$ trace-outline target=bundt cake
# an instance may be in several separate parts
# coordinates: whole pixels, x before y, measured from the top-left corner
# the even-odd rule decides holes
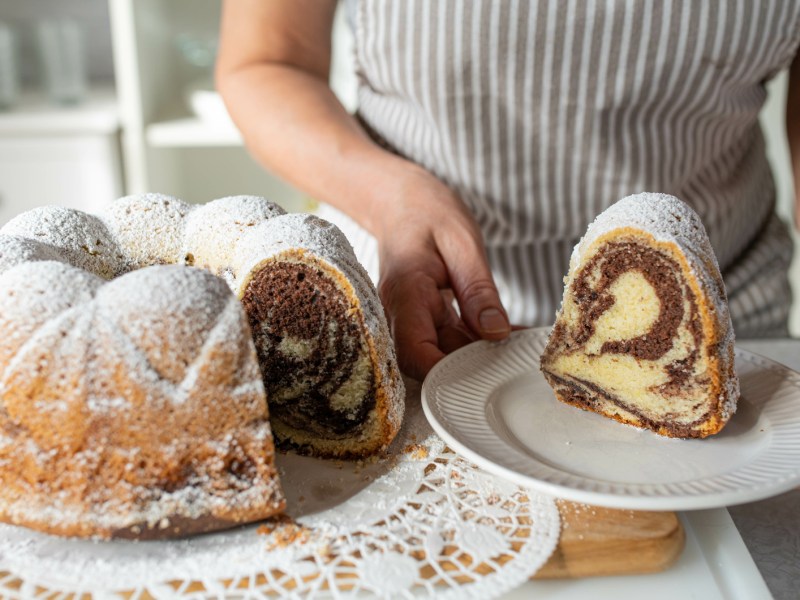
[[[69,535],[134,535],[188,533],[261,518],[280,509],[283,500],[275,480],[264,386],[269,400],[273,431],[280,443],[323,457],[360,458],[386,448],[398,431],[403,413],[404,392],[386,322],[374,289],[343,235],[333,225],[309,215],[287,215],[276,205],[256,196],[229,197],[196,207],[170,197],[150,194],[123,198],[97,216],[61,207],[43,207],[20,215],[0,229],[1,331],[6,339],[0,357],[0,473],[16,480],[0,492],[0,519]],[[49,424],[39,408],[51,405],[70,414]],[[225,281],[241,302],[230,302],[221,293]],[[95,485],[108,489],[108,500],[97,502]],[[80,519],[89,505],[101,512],[89,519]],[[243,312],[244,327],[234,317],[235,309]],[[66,346],[75,354],[54,350]]]
[[[648,193],[625,197],[597,217],[572,253],[562,304],[541,359],[541,370],[560,401],[669,437],[704,437],[719,432],[735,411],[740,389],[734,369],[734,338],[724,287],[714,253],[699,217],[689,206],[672,196]]]
[[[207,531],[265,518],[282,510],[284,503],[273,460],[273,446],[261,378],[243,307],[219,279],[200,270],[163,265],[130,273],[110,282],[66,263],[46,261],[21,263],[0,274],[0,498],[0,520],[53,533],[72,536],[155,538]]]

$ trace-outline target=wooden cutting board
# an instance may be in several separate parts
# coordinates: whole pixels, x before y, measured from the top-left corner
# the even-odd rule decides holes
[[[594,576],[648,573],[664,570],[676,561],[684,547],[685,535],[683,528],[676,514],[672,512],[658,512],[609,509],[559,500],[558,505],[562,520],[562,532],[558,546],[548,561],[536,575],[534,579],[571,578]]]

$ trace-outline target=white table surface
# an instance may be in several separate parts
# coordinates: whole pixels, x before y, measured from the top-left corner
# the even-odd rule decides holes
[[[649,575],[598,577],[566,580],[532,581],[504,596],[504,600],[519,600],[537,597],[564,600],[591,598],[595,600],[609,599],[642,598],[649,600],[672,600],[676,598],[756,600],[774,598],[778,600],[796,599],[800,597],[800,487],[776,497],[735,507],[678,513],[686,531],[686,546],[677,562],[665,571]],[[739,347],[765,356],[800,371],[800,340],[743,340],[736,343]]]
[[[757,502],[731,507],[728,511],[774,597],[778,600],[795,600],[800,597],[800,487],[776,497]],[[737,344],[743,348],[770,358],[800,372],[800,340],[742,340]]]

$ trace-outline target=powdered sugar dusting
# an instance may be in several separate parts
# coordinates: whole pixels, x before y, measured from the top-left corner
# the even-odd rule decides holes
[[[118,244],[124,257],[121,267],[125,271],[160,263],[181,264],[183,260],[181,243],[186,219],[192,207],[183,201],[173,197],[160,194],[145,194],[121,198],[110,204],[99,217],[106,225]]]
[[[105,286],[98,294],[98,303],[105,316],[111,320],[116,314],[135,314],[135,318],[118,321],[118,326],[127,338],[146,355],[149,363],[160,366],[159,373],[162,378],[175,382],[183,379],[187,365],[186,358],[196,356],[206,337],[231,297],[224,283],[214,276],[199,270],[192,270],[177,266],[141,269],[117,280],[115,285]],[[163,343],[164,338],[170,340],[169,346]]]
[[[137,526],[157,526],[174,518],[191,519],[208,516],[235,522],[262,518],[279,510],[283,502],[272,462],[272,445],[263,386],[242,307],[221,280],[201,270],[167,266],[145,268],[107,283],[80,269],[55,262],[33,262],[14,267],[1,276],[0,306],[9,303],[14,347],[0,379],[3,408],[0,418],[0,468],[4,473],[4,485],[0,491],[0,514],[4,519],[61,533],[107,535],[114,530]],[[36,322],[24,310],[38,307]]]
[[[112,278],[120,269],[121,253],[106,227],[98,217],[73,209],[57,206],[44,206],[21,214],[10,221],[0,230],[0,234],[25,237],[58,249],[71,264],[107,279]]]
[[[716,260],[704,227],[697,213],[685,203],[670,195],[658,193],[640,193],[623,198],[601,213],[589,227],[583,239],[576,249],[585,247],[602,235],[616,229],[628,227],[644,230],[652,234],[656,240],[672,242],[678,245],[683,249],[702,254],[712,255],[716,266]]]
[[[250,196],[234,196],[216,200],[196,208],[188,218],[184,242],[184,254],[192,264],[205,268],[218,275],[231,265],[234,251],[241,240],[250,230],[266,220],[286,213],[281,207],[260,197]]]
[[[60,252],[55,248],[25,237],[9,235],[0,235],[0,274],[15,266],[26,262],[35,261],[51,261],[66,262],[66,260]]]
[[[103,283],[101,279],[87,272],[72,266],[57,262],[32,262],[21,264],[0,274],[0,330],[3,334],[0,338],[0,387],[6,378],[6,374],[13,359],[39,328],[62,313],[90,302]]]

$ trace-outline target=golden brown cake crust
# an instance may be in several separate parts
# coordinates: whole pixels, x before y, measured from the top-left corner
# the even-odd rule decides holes
[[[52,262],[34,262],[22,264],[0,275],[0,326],[8,335],[0,342],[2,403],[0,411],[0,519],[57,534],[107,538],[122,530],[175,532],[178,525],[181,534],[265,518],[282,510],[284,502],[273,460],[274,454],[263,388],[244,313],[238,301],[218,278],[199,270],[165,266],[137,271],[107,283],[71,266]],[[15,317],[36,308],[34,320]]]

